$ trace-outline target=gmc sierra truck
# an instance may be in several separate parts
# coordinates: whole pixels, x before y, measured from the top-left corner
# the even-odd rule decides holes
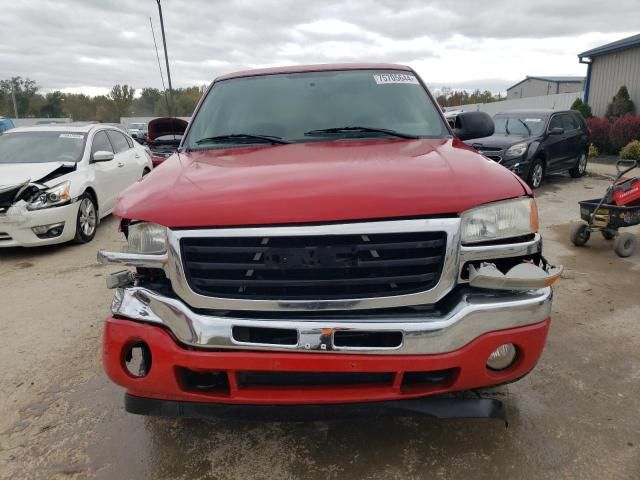
[[[176,153],[120,197],[114,211],[129,245],[124,252],[98,252],[99,262],[132,267],[109,275],[107,285],[117,290],[104,328],[103,363],[109,378],[126,389],[125,408],[132,413],[163,415],[203,415],[216,406],[345,405],[418,399],[512,382],[531,372],[540,357],[549,330],[553,283],[562,273],[543,258],[536,205],[531,189],[513,173],[464,144],[463,140],[492,135],[493,120],[481,112],[461,113],[451,127],[420,77],[409,67],[385,64],[358,64],[285,67],[232,73],[215,79],[200,102]]]

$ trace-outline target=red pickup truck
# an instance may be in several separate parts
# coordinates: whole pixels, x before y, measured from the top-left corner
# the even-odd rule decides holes
[[[344,405],[414,399],[512,382],[532,371],[542,352],[550,322],[552,285],[562,268],[549,265],[543,257],[535,201],[528,186],[511,172],[465,145],[461,140],[492,135],[494,125],[488,115],[478,112],[459,114],[452,129],[420,77],[409,67],[383,64],[287,67],[239,72],[217,78],[200,101],[174,158],[122,194],[114,211],[128,240],[127,252],[98,252],[98,261],[135,268],[110,274],[106,283],[116,290],[111,316],[105,321],[103,362],[110,379],[127,389],[125,408],[132,413],[167,415],[203,415],[216,406]]]

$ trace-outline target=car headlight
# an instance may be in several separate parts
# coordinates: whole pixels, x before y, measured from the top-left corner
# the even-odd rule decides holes
[[[505,157],[519,157],[525,154],[528,148],[528,144],[524,142],[523,143],[519,143],[512,146],[507,149],[505,153]]]
[[[127,253],[152,254],[159,254],[167,252],[167,231],[166,227],[157,224],[143,222],[130,225],[128,228],[128,244]]]
[[[70,182],[66,181],[59,184],[46,190],[40,191],[31,202],[26,205],[29,210],[35,210],[57,206],[60,206],[68,203],[71,201],[70,188]]]
[[[520,236],[538,232],[538,215],[535,200],[531,198],[520,198],[511,200],[497,202],[470,209],[462,214],[462,244],[470,244]]]

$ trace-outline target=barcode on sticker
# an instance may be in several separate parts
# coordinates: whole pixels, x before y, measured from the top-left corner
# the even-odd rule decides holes
[[[386,73],[384,74],[374,74],[373,76],[376,84],[420,84],[415,76],[409,74],[395,73]]]
[[[85,137],[81,134],[62,133],[59,136],[59,138],[65,138],[78,139],[82,139]]]

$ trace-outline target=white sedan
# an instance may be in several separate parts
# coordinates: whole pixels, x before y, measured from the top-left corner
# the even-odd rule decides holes
[[[70,124],[15,128],[0,135],[0,247],[34,246],[75,241],[83,244],[93,239],[100,219],[111,213],[117,198],[122,191],[153,169],[149,149],[140,145],[123,131],[113,127],[97,124],[78,126]]]

